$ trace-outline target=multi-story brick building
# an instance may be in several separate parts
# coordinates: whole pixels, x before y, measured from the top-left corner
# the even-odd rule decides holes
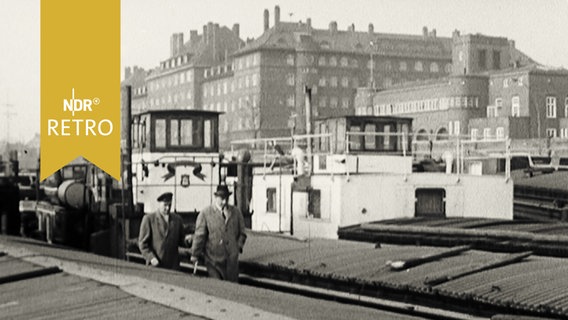
[[[536,65],[496,72],[488,76],[489,81],[487,90],[489,98],[485,117],[469,120],[469,133],[476,138],[501,138],[506,136],[516,139],[527,139],[551,137],[568,138],[568,70],[546,68]]]
[[[226,148],[231,140],[289,135],[292,126],[296,132],[305,132],[305,87],[311,88],[312,113],[315,118],[356,114],[411,115],[415,120],[414,127],[421,137],[434,136],[442,137],[446,134],[468,134],[477,128],[479,134],[487,131],[486,126],[496,133],[506,127],[505,136],[518,131],[515,126],[525,127],[525,121],[540,128],[527,136],[537,137],[553,131],[552,122],[560,135],[568,135],[565,122],[544,117],[537,121],[525,111],[523,101],[536,100],[537,87],[526,87],[526,96],[519,94],[521,118],[511,120],[486,119],[487,114],[505,115],[494,102],[500,100],[504,109],[513,101],[513,91],[499,99],[497,81],[500,76],[518,79],[517,72],[526,72],[527,86],[542,78],[542,86],[549,82],[558,83],[559,91],[553,91],[559,105],[562,98],[560,73],[554,77],[536,76],[550,71],[522,68],[534,63],[505,38],[476,35],[461,35],[456,31],[451,38],[438,37],[435,30],[422,29],[422,35],[404,35],[377,33],[371,24],[363,31],[356,31],[354,24],[341,31],[333,20],[327,29],[318,29],[312,26],[311,18],[304,22],[281,22],[279,6],[274,9],[274,24],[270,26],[268,9],[263,12],[264,33],[256,39],[244,41],[239,38],[239,25],[235,24],[232,29],[211,23],[204,26],[202,35],[193,29],[189,34],[190,40],[184,43],[183,33],[172,34],[170,56],[160,63],[159,67],[149,71],[137,69],[128,73],[124,83],[133,85],[133,113],[153,109],[193,109],[216,110],[224,113],[220,119],[220,144]]]
[[[147,91],[146,79],[148,72],[142,68],[135,66],[125,68],[125,79],[121,84],[131,86],[132,90],[131,95],[132,100],[131,103],[132,113],[135,114],[139,113],[147,109],[147,101],[146,103]]]
[[[209,72],[214,75],[223,71],[220,66],[211,70],[211,66],[216,66],[227,62],[230,55],[240,48],[244,46],[244,42],[239,37],[239,25],[235,24],[232,29],[211,23],[203,26],[203,34],[198,34],[197,30],[190,30],[190,41],[184,42],[183,33],[176,33],[172,35],[171,40],[170,57],[161,62],[159,66],[147,72],[136,68],[134,72],[126,71],[124,84],[129,84],[133,86],[133,113],[147,110],[174,109],[202,109],[202,85]],[[139,82],[139,77],[142,72],[145,72],[144,83]]]
[[[541,67],[517,49],[512,41],[506,39],[479,35],[460,35],[456,32],[453,36],[453,74],[442,79],[404,83],[392,88],[378,91],[366,88],[359,89],[356,100],[356,113],[365,115],[403,115],[412,117],[415,121],[413,125],[417,139],[445,139],[450,135],[469,135],[475,139],[482,138],[488,139],[510,137],[516,139],[554,137],[568,137],[568,120],[558,119],[561,112],[564,118],[568,110],[557,111],[559,105],[568,103],[568,72],[564,70],[552,70]]]
[[[233,69],[225,77],[203,82],[205,87],[203,101],[204,108],[226,111],[226,121],[222,121],[221,140],[232,139],[289,135],[291,123],[297,132],[305,132],[305,86],[311,88],[312,104],[312,114],[316,117],[322,117],[354,114],[354,100],[357,87],[368,86],[382,88],[406,81],[447,76],[451,67],[451,39],[437,37],[435,29],[430,32],[425,28],[420,36],[376,33],[371,23],[366,31],[356,31],[354,24],[343,30],[339,30],[336,22],[331,22],[328,29],[316,29],[309,18],[306,22],[280,22],[280,10],[277,5],[274,12],[274,24],[270,28],[268,9],[264,13],[264,33],[233,54]]]

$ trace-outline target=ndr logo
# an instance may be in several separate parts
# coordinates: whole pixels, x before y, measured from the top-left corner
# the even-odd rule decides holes
[[[64,103],[63,110],[72,112],[73,117],[75,112],[89,111],[92,112],[91,105],[97,105],[101,102],[99,98],[89,99],[75,99],[74,88],[72,88],[72,95],[71,99],[64,99]]]

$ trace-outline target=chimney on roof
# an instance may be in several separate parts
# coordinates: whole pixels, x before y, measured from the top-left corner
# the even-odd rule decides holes
[[[437,32],[436,29],[432,29],[431,33],[430,31],[430,36],[434,38],[438,37],[437,36]]]
[[[428,35],[428,29],[425,25],[422,29],[423,37],[427,37]]]
[[[276,4],[274,11],[274,22],[275,26],[279,24],[280,22],[280,7],[277,5]]]
[[[221,59],[219,50],[218,45],[219,47],[220,37],[220,33],[219,31],[220,27],[217,23],[213,25],[213,29],[211,33],[211,40],[213,47],[213,55],[214,59],[219,60]]]
[[[264,12],[264,29],[262,30],[267,31],[269,28],[269,13],[268,9],[265,9]]]
[[[353,32],[355,31],[355,26],[353,22],[348,28],[348,31]]]
[[[508,40],[509,44],[509,45],[511,48],[515,48],[515,41],[513,40]]]
[[[207,44],[207,25],[204,25],[203,28],[203,42]]]
[[[177,55],[180,53],[181,49],[183,46],[183,33],[176,33],[172,34],[170,43],[171,45],[171,49],[170,53],[172,57]]]
[[[307,18],[307,21],[306,21],[308,28],[308,30],[311,30],[312,26],[312,23],[311,18]]]
[[[235,23],[232,28],[233,33],[238,37],[240,37],[240,25],[237,23]]]
[[[197,40],[198,36],[198,31],[196,30],[190,30],[190,42],[193,42]]]
[[[131,75],[132,74],[131,67],[126,67],[125,69],[124,76],[124,80],[128,79]]]
[[[214,26],[212,22],[208,22],[207,27],[207,43],[211,43],[212,37]]]
[[[331,34],[333,34],[337,33],[337,23],[336,21],[332,21],[331,23],[330,21],[329,28],[329,32],[330,30]]]
[[[455,40],[460,37],[460,34],[459,30],[455,29],[452,34],[452,38]]]
[[[371,22],[368,27],[368,30],[369,34],[373,34],[374,32],[374,26]]]

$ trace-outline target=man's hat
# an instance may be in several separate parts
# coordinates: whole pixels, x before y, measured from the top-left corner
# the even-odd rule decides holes
[[[231,193],[226,185],[218,185],[215,193],[214,194],[215,196],[219,196],[223,198],[225,198],[229,197],[232,193]]]
[[[169,192],[168,192],[161,194],[157,199],[158,202],[170,202],[172,201],[173,193]]]

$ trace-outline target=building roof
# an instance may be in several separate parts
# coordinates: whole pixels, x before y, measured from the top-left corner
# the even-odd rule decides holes
[[[440,59],[451,59],[451,53],[452,39],[443,37],[378,33],[344,30],[338,30],[333,32],[328,29],[315,29],[304,23],[281,22],[266,31],[257,39],[249,43],[243,48],[235,53],[236,56],[261,49],[300,50],[313,51],[328,50],[332,52],[339,52],[368,54],[372,52],[378,55],[414,56],[425,56]],[[374,45],[370,46],[372,41]]]
[[[532,62],[528,64],[520,67],[513,67],[505,69],[488,71],[484,74],[494,75],[511,74],[525,73],[536,74],[557,75],[564,76],[568,75],[568,70],[562,67],[554,67],[542,65],[535,62]]]
[[[181,50],[177,55],[169,57],[163,61],[174,59],[177,57],[187,55],[189,58],[187,63],[172,68],[164,69],[159,65],[148,72],[148,75],[154,77],[159,76],[166,73],[175,72],[176,69],[192,67],[208,67],[218,65],[224,58],[225,52],[217,52],[214,50],[222,50],[222,49],[230,46],[227,39],[232,39],[231,41],[238,39],[241,43],[241,46],[244,43],[233,31],[225,26],[219,26],[215,24],[211,26],[215,28],[215,37],[218,37],[217,46],[213,40],[206,42],[204,35],[196,35],[191,39],[185,42]],[[227,52],[227,57],[231,53]]]

